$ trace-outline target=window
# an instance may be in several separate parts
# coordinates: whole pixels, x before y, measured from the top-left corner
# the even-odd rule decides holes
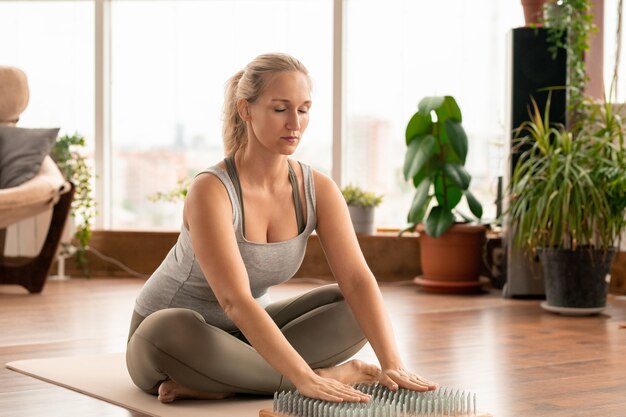
[[[31,128],[48,127],[61,127],[60,134],[71,134],[78,132],[86,137],[90,151],[93,152],[94,123],[94,5],[93,1],[0,1],[0,64],[19,67],[27,74],[30,92],[29,104],[20,119],[18,126]]]
[[[401,178],[405,150],[404,129],[420,98],[431,95],[453,95],[460,104],[470,142],[467,169],[473,175],[472,192],[481,199],[487,220],[495,215],[496,178],[504,172],[505,44],[507,30],[523,25],[522,6],[498,0],[441,0],[434,2],[407,0],[173,0],[154,1],[108,0],[24,1],[0,0],[0,64],[22,67],[30,78],[31,100],[19,123],[25,127],[61,126],[61,134],[77,132],[86,136],[91,153],[95,147],[95,5],[106,4],[110,11],[104,34],[110,41],[110,59],[104,62],[111,85],[105,85],[110,99],[110,136],[104,138],[110,148],[111,192],[99,204],[100,210],[112,207],[109,223],[103,227],[117,229],[179,229],[181,221],[181,204],[150,202],[147,196],[172,189],[180,178],[188,178],[222,158],[221,119],[224,84],[230,76],[261,52],[280,51],[295,55],[309,68],[314,83],[311,122],[296,156],[327,174],[331,173],[333,121],[333,6],[343,1],[344,77],[343,91],[342,183],[350,182],[385,195],[384,203],[377,211],[377,226],[398,227],[404,225],[414,189]],[[605,82],[608,86],[612,77],[617,0],[605,0]],[[618,102],[626,98],[626,80],[622,77],[618,90]]]
[[[405,224],[414,190],[411,184],[404,181],[402,172],[405,150],[405,128],[420,99],[426,96],[451,95],[455,97],[463,113],[463,124],[469,138],[469,151],[466,167],[472,176],[471,191],[483,202],[484,218],[494,218],[497,178],[503,170],[502,144],[504,139],[505,61],[505,40],[508,29],[523,25],[522,7],[513,7],[499,0],[486,0],[478,7],[473,0],[442,0],[434,2],[419,2],[408,0],[389,0],[384,3],[374,0],[348,0],[346,10],[347,61],[346,66],[346,104],[345,177],[347,181],[384,194],[384,204],[377,209],[376,225],[397,227]]]
[[[113,207],[112,227],[128,229],[179,229],[181,222],[182,205],[165,202],[155,203],[148,200],[147,195],[172,190],[179,178],[190,178],[203,169],[218,162],[224,157],[221,135],[224,87],[228,78],[259,54],[272,51],[287,52],[299,58],[309,69],[314,82],[312,117],[297,156],[321,171],[330,172],[332,133],[332,1],[307,0],[237,1],[227,0],[205,1],[172,1],[153,2],[113,1],[111,7],[111,75]]]

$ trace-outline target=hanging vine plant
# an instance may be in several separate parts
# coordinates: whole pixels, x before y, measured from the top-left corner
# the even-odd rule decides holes
[[[575,131],[581,128],[581,124],[585,107],[585,87],[589,77],[586,70],[585,61],[585,54],[589,49],[589,40],[592,33],[596,32],[597,28],[593,22],[593,16],[591,12],[591,0],[559,0],[551,3],[547,8],[544,18],[548,33],[549,50],[555,58],[559,49],[565,49],[567,57],[567,127]]]
[[[88,165],[84,155],[85,139],[83,135],[76,134],[59,137],[52,150],[51,155],[67,179],[75,184],[75,193],[71,211],[71,216],[75,219],[74,244],[76,266],[87,276],[89,275],[88,264],[86,254],[92,234],[92,226],[96,213],[96,204],[93,199],[92,178],[91,169]]]

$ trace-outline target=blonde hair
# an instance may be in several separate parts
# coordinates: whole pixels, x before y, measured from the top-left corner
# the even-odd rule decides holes
[[[304,74],[311,83],[307,69],[300,61],[289,55],[281,53],[271,53],[258,56],[245,67],[230,78],[226,83],[223,122],[223,138],[226,157],[234,155],[236,151],[245,146],[247,142],[247,131],[245,121],[240,117],[237,106],[238,100],[244,99],[253,104],[262,94],[271,75],[281,72],[298,71]]]

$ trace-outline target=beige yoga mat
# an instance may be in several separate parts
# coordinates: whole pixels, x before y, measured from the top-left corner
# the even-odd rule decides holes
[[[152,416],[171,417],[258,417],[261,408],[271,408],[272,398],[233,398],[219,401],[199,400],[182,400],[169,404],[162,404],[153,396],[145,393],[133,384],[126,370],[124,353],[98,355],[26,360],[17,361],[6,364],[7,368],[120,406]]]

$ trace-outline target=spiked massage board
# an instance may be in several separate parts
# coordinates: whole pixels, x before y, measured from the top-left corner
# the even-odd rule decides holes
[[[291,417],[288,415],[279,413],[268,410],[261,410],[258,417]],[[484,413],[478,413],[476,414],[457,414],[457,417],[462,417],[466,416],[471,417],[494,417],[490,414]],[[372,414],[372,416],[378,416],[383,414]],[[416,415],[414,414],[407,414],[407,417]],[[443,414],[443,416],[448,416],[448,414]],[[451,413],[450,416],[454,416]]]
[[[335,403],[307,398],[296,392],[286,392],[274,393],[273,409],[264,409],[260,411],[259,417],[402,417],[433,417],[444,416],[467,417],[493,417],[489,414],[478,412],[476,408],[476,395],[447,388],[440,388],[436,390],[427,392],[418,392],[402,389],[395,392],[379,385],[357,384],[355,388],[372,396],[368,403]]]

